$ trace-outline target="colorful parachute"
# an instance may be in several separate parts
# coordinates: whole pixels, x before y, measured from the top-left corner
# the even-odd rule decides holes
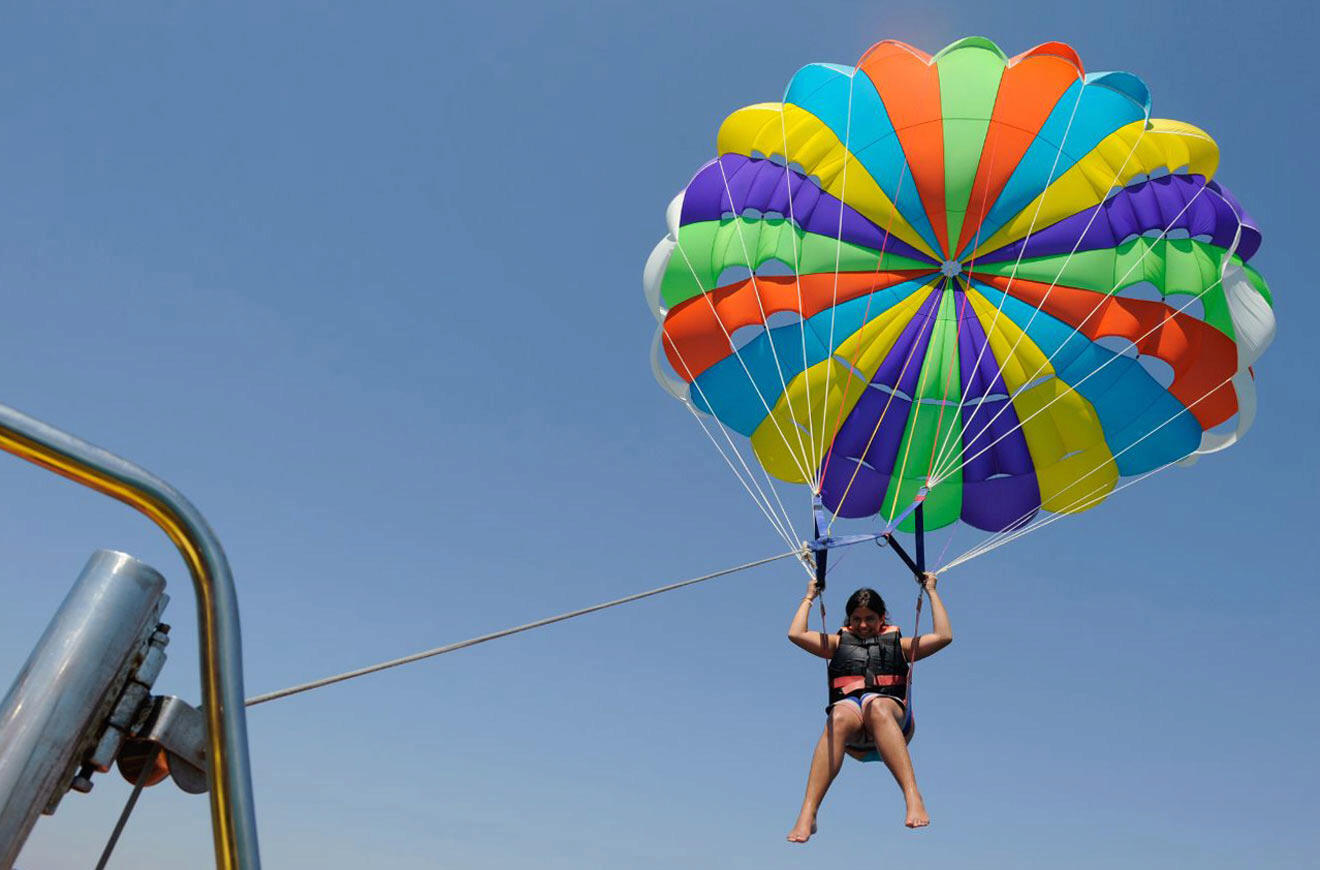
[[[991,532],[1017,528],[1041,511],[1069,513],[1095,505],[1126,476],[1140,475],[1231,445],[1252,422],[1254,401],[1252,366],[1274,335],[1269,288],[1249,263],[1261,236],[1234,196],[1213,179],[1219,152],[1210,135],[1186,123],[1150,118],[1149,93],[1140,78],[1125,72],[1086,73],[1071,47],[1051,42],[1009,59],[989,39],[967,37],[930,56],[899,41],[880,42],[853,67],[813,63],[795,74],[782,101],[734,111],[719,128],[717,158],[701,168],[668,209],[669,232],[647,262],[644,283],[660,326],[652,349],[657,377],[676,396],[746,437],[764,470],[784,481],[809,484],[836,516],[902,518],[904,508],[923,497],[927,529],[962,521]]]

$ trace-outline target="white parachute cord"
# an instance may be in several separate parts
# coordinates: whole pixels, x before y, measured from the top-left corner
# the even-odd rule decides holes
[[[1071,515],[1077,510],[1053,513],[1045,520],[1028,526],[985,546],[975,548],[956,558],[940,568],[938,572],[944,572],[952,569],[1052,523]],[[1078,507],[1085,500],[1094,496],[1093,504],[1098,503],[1150,477],[1175,465],[1185,456],[1179,459],[1158,467],[1115,488],[1096,495],[1102,487],[1095,488],[1084,498],[1074,503],[1070,508]]]
[[[932,441],[930,455],[927,459],[927,468],[923,483],[929,486],[932,473],[931,469],[935,466],[938,434],[942,426],[945,414],[949,411],[951,418],[949,433],[961,427],[958,416],[961,412],[961,388],[958,401],[953,402],[949,400],[954,374],[958,370],[960,361],[952,361],[946,373],[944,387],[938,401],[939,413]],[[959,352],[963,324],[969,304],[969,285],[959,276],[946,278],[946,289],[955,321],[954,338],[954,354]],[[960,306],[957,296],[957,289],[960,285],[964,289]],[[915,431],[916,422],[915,417],[912,422],[912,427]],[[892,528],[893,517],[891,512],[889,522]]]
[[[941,549],[939,554],[934,561],[939,564],[942,564],[944,559],[952,545],[954,541],[958,536],[964,524],[956,521],[950,524],[950,530]]]
[[[794,258],[793,267],[793,274],[798,306],[802,360],[803,381],[808,411],[808,439],[814,448],[817,443],[814,430],[814,420],[810,410],[813,406],[811,398],[810,377],[805,376],[808,371],[808,361],[806,337],[807,325],[807,317],[804,307],[800,272],[801,264],[801,254],[797,232],[799,225],[795,212],[792,181],[793,173],[790,167],[793,162],[789,153],[785,114],[785,103],[781,100],[779,104],[779,113],[781,132],[781,149],[784,162],[785,184],[788,206],[788,222],[792,231],[790,235]],[[818,481],[812,481],[811,486],[813,493],[818,492]]]
[[[966,458],[955,467],[944,473],[945,477],[960,470],[969,463],[985,453],[1011,434],[1023,428],[1025,424],[1071,393],[1077,393],[1076,388],[1120,358],[1124,358],[1122,354],[1113,354],[1109,359],[1072,384],[1065,384],[1066,389],[1041,407],[973,455]],[[1189,294],[1191,298],[1179,308],[1171,311],[1158,323],[1134,340],[1128,338],[1129,346],[1135,348],[1137,344],[1153,334],[1167,323],[1221,283],[1223,279],[1222,272],[1220,278],[1195,294]],[[1005,407],[1010,406],[1014,398],[1034,383],[1029,380],[1023,387],[1006,401]]]
[[[840,207],[836,243],[836,266],[834,274],[834,295],[833,304],[837,305],[838,271],[841,254],[841,240],[844,211],[848,206],[845,200],[847,159],[849,148],[853,86],[858,71],[855,67],[849,78],[848,130],[845,137],[844,150],[844,165],[839,200]],[[794,264],[794,276],[797,293],[802,338],[803,372],[807,372],[806,331],[806,315],[803,307],[798,240],[795,232],[793,236]],[[786,183],[788,187],[789,215],[790,222],[795,228],[799,225],[795,215],[791,184],[791,164],[784,113],[785,103],[779,102],[779,110]],[[828,420],[828,395],[830,370],[835,357],[834,336],[834,313],[832,304],[830,340],[826,350],[829,355],[825,361],[832,363],[827,367],[822,399],[822,437]],[[895,206],[889,216],[873,274],[879,274],[883,268],[884,260],[897,211]],[[803,377],[808,411],[808,431],[811,445],[817,444],[811,407],[811,377]],[[819,494],[823,470],[832,451],[832,436],[825,451],[826,455],[818,465],[821,471],[812,482],[812,493]],[[904,163],[900,166],[895,197],[901,195],[908,168],[905,156]],[[864,326],[867,322],[870,305],[876,291],[872,289],[868,295],[867,306],[861,319]]]
[[[1045,305],[1072,257],[1076,252],[1090,227],[1102,211],[1105,199],[1094,206],[1086,227],[1079,233],[1075,242],[1040,301],[1035,307],[1026,324],[1021,327],[1018,336],[1002,362],[992,355],[992,359],[997,363],[995,378],[1001,377],[1008,364],[1013,358],[1018,347],[1027,335],[1028,330]],[[1005,402],[1005,406],[1000,408],[970,439],[964,437],[956,448],[950,451],[950,455],[941,458],[940,466],[953,462],[966,451],[966,444],[973,442],[988,430],[1005,411],[1009,404]],[[997,322],[1004,305],[1011,294],[1005,289],[1001,291],[1001,298],[990,328],[986,333],[987,338],[978,357],[978,362],[990,345],[989,337]],[[1118,181],[1141,140],[1145,134],[1144,129],[1142,133],[1135,141],[1124,162],[1111,180],[1111,188]],[[1065,340],[1056,351],[1048,357],[1045,361],[1026,382],[1030,384],[1044,369],[1067,343]],[[1024,243],[1010,275],[1006,286],[1011,288],[1027,245]],[[982,394],[968,421],[969,426],[981,407],[988,392]],[[936,481],[954,472],[956,468],[946,472],[942,470],[933,472],[932,476]],[[1074,327],[1069,336],[1078,332],[1081,327]],[[1104,303],[1098,302],[1091,315]],[[969,275],[969,285],[973,277]],[[1118,283],[1126,279],[1126,274]]]
[[[1036,201],[1036,208],[1029,224],[1028,231],[1023,240],[1023,244],[1015,260],[1008,279],[1008,285],[1011,286],[1017,275],[1036,224],[1039,219],[1049,188],[1055,182],[1054,173],[1057,169],[1072,124],[1075,119],[1077,110],[1080,105],[1082,94],[1085,88],[1085,83],[1079,90],[1077,99],[1074,104],[1069,120],[1068,129],[1060,140],[1052,167],[1046,183]],[[1003,306],[1007,300],[1007,293],[1001,299],[990,324],[986,331],[987,340],[980,350],[972,369],[973,373],[978,370],[982,359],[989,348],[988,336],[993,332],[1002,313]],[[1142,134],[1135,140],[1123,163],[1115,173],[1110,182],[1109,186],[1111,189],[1120,177],[1145,134],[1144,127]],[[976,417],[989,391],[978,397],[977,403],[962,430],[964,435],[971,423]],[[992,355],[992,359],[996,364],[996,378],[1001,376],[1007,364],[1007,360],[1012,358],[1013,353],[1017,347],[1016,341],[1007,355],[1007,359],[1001,362]],[[1078,245],[1093,221],[1100,212],[1104,201],[1104,199],[1094,207],[1090,220],[1078,239]],[[1048,297],[1048,292],[1028,322],[1030,324]],[[931,469],[931,478],[937,481],[944,475],[937,474],[935,469]],[[944,465],[945,459],[942,454],[938,461],[938,465]],[[998,416],[997,414],[982,430],[983,432]],[[968,277],[969,289],[972,277],[969,272]],[[967,439],[963,437],[962,442],[966,443]],[[980,432],[972,439],[979,437]],[[1021,336],[1017,339],[1020,343]],[[1063,274],[1061,268],[1059,274]],[[1025,327],[1022,332],[1025,334]],[[1077,245],[1073,249],[1074,253]],[[959,453],[963,450],[959,448]],[[1070,259],[1072,251],[1069,255]]]
[[[804,309],[799,240],[796,233],[792,235],[793,249],[793,282],[797,290],[797,304],[803,341],[803,373],[807,372],[807,313]],[[799,226],[793,205],[792,172],[792,158],[788,151],[788,125],[784,118],[784,102],[779,104],[779,129],[784,159],[784,182],[788,191],[788,218],[793,227]],[[834,258],[834,302],[838,302],[838,266],[843,236],[843,210],[847,209],[847,203],[843,199],[847,182],[847,145],[845,145],[845,164],[843,168],[843,185],[839,193],[838,236]],[[821,437],[829,418],[829,368],[833,368],[834,350],[834,318],[830,312],[830,341],[827,351],[824,394],[821,398]],[[807,395],[807,420],[809,444],[816,445],[816,419],[812,414],[812,379],[804,375],[803,386]],[[875,263],[875,276],[882,270],[890,236],[898,210],[894,209],[890,215]],[[821,470],[812,483],[812,493],[820,496],[821,476],[833,450],[833,437],[825,449],[825,456],[817,466]],[[862,326],[866,325],[875,292],[874,288],[867,296],[866,309],[862,314]],[[904,180],[907,176],[907,163],[899,167],[898,191],[902,193]],[[851,130],[851,104],[853,83],[857,70],[849,78],[849,125]]]
[[[718,155],[716,160],[726,194],[729,198],[730,208],[745,262],[749,270],[751,286],[761,318],[764,338],[770,349],[782,390],[781,396],[796,436],[801,457],[810,466],[809,454],[803,440],[804,426],[797,420],[793,405],[788,395],[788,387],[779,356],[777,344],[773,337],[764,306],[756,273],[759,264],[748,249],[744,233],[740,209],[734,199],[722,159]],[[800,472],[814,486],[814,470],[808,471],[798,462]],[[790,226],[788,230],[796,236],[796,229]],[[787,448],[792,454],[792,448],[785,439]]]
[[[907,427],[907,432],[915,432],[920,415],[922,404],[928,404],[921,399],[929,372],[924,359],[920,363],[921,368],[918,374],[918,380],[914,394],[911,398],[912,408]],[[892,529],[894,523],[894,519],[899,507],[898,489],[901,483],[905,479],[914,439],[906,438],[907,442],[901,466],[898,471],[897,487],[891,481],[895,494],[886,521]],[[945,278],[940,287],[941,299],[933,305],[928,322],[930,326],[931,336],[927,341],[932,341],[938,319],[939,311],[943,307],[944,295],[950,292],[948,288],[949,279]]]
[[[787,513],[778,497],[777,491],[770,485],[770,490],[774,495],[784,516],[776,515],[768,497],[763,493],[741,453],[736,447],[721,423],[720,428],[734,453],[749,476],[745,479],[717,441],[698,411],[689,403],[684,403],[740,483],[782,540],[790,547],[796,545],[787,517]]]
[[[849,159],[851,155],[850,145],[853,99],[856,77],[859,70],[854,66],[849,76],[849,91],[845,122],[845,138],[843,144],[843,163],[839,198],[840,204],[836,238],[836,258],[833,276],[829,339],[827,346],[827,350],[832,360],[834,349],[834,341],[842,243],[842,229],[845,205],[847,201],[847,179]],[[829,396],[830,376],[834,365],[827,365],[825,374],[824,395]],[[885,252],[881,251],[877,263],[876,269],[878,272]],[[820,492],[820,480],[813,487],[813,491]],[[819,461],[816,468],[821,468]]]
[[[974,253],[981,245],[981,232],[985,226],[986,205],[990,203],[990,188],[988,184],[981,195],[981,219],[977,223],[977,229],[972,239],[972,256],[968,261],[968,268],[957,276],[958,283],[962,284],[962,311],[958,316],[958,334],[962,332],[962,322],[970,301],[968,294],[973,291],[970,277],[977,258]],[[944,454],[954,433],[965,430],[960,419],[957,426],[950,425],[942,440],[927,472],[928,479],[935,475],[935,471],[944,461]],[[1031,238],[1036,226],[1036,219],[1040,214],[1040,207],[1044,205],[1044,198],[1036,207],[1036,214],[1032,215],[1031,224],[1027,228],[1027,239]],[[1049,169],[1047,185],[1051,182],[1059,161],[1059,155],[1064,152],[1062,147],[1055,154],[1055,163]],[[995,155],[999,153],[999,137],[995,136],[994,147],[990,149],[990,165],[994,165]],[[962,388],[958,389],[958,416],[962,416]],[[1072,116],[1068,116],[1068,127],[1064,129],[1064,140],[1068,140],[1068,132],[1072,127]],[[981,360],[979,353],[971,371],[976,372]],[[1073,103],[1073,116],[1077,113],[1077,105]],[[948,401],[948,390],[944,397]],[[975,308],[971,314],[975,318]],[[1019,255],[1018,263],[1023,260]],[[986,347],[981,348],[982,355]]]
[[[1233,376],[1222,381],[1216,386],[1205,392],[1193,402],[1175,413],[1126,447],[1077,478],[1056,493],[1061,494],[1079,484],[1084,480],[1107,466],[1151,436],[1183,415],[1190,412],[1192,408],[1227,384],[1232,382]],[[1010,535],[1022,530],[1023,526],[1018,525],[1037,512],[1039,507],[1026,512],[1006,525],[1001,532],[994,533],[981,543],[986,543],[1001,535]],[[1058,511],[1050,513],[1066,515],[1072,512],[1075,502]],[[1185,459],[1185,455],[1173,461],[1175,463]],[[978,544],[973,549],[982,545]]]
[[[1178,463],[1191,454],[1187,454],[1129,480],[1119,486],[1110,489],[1102,482],[1093,487],[1061,509],[1036,522],[992,536],[953,560],[947,567],[954,567],[1003,546],[1064,518],[1075,515],[1106,500],[1110,497]]]
[[[1105,489],[1107,485],[1103,482],[1082,497],[1058,511],[1051,511],[1050,520],[1018,528],[1018,523],[1032,516],[1036,509],[1025,513],[1005,526],[1005,530],[991,535],[956,559],[956,565],[975,557],[967,554],[988,552],[1035,529],[1061,518],[1078,512],[1075,508],[1092,497],[1097,491]],[[1233,381],[1231,376],[1205,392],[1195,401],[1178,411],[1120,451],[1077,478],[1059,491],[1059,495],[1078,485],[1084,480],[1108,466],[1115,460],[1183,415],[1188,413],[1199,403]],[[1151,475],[1147,473],[1120,487],[1113,488],[1112,492],[1116,492]],[[1188,453],[1156,469],[1160,470],[1185,459]],[[1107,496],[1101,495],[1100,501]]]
[[[794,545],[793,525],[791,517],[781,498],[778,490],[765,467],[759,461],[755,462],[765,481],[765,488],[774,497],[774,506],[757,481],[746,459],[726,427],[718,417],[712,414],[726,442],[746,473],[749,481],[764,502],[764,510],[769,511],[769,517],[781,536],[789,546]],[[687,407],[705,431],[710,434],[699,411],[688,402]],[[702,400],[709,405],[709,399],[693,380],[692,386],[696,388]],[[728,463],[728,459],[716,442],[716,447]],[[742,481],[736,469],[733,469],[736,476]],[[775,514],[775,504],[779,508]]]
[[[831,435],[824,459],[821,465],[822,472],[821,477],[822,481],[833,453],[834,440],[842,426],[845,417],[843,410],[846,403],[848,389],[852,382],[847,382],[840,398],[839,412],[836,416],[834,431]],[[859,381],[864,379],[860,377],[861,372],[854,363],[860,361],[864,348],[859,344],[857,351],[857,357],[856,361],[850,361],[834,353],[834,348],[830,350],[831,368],[835,361],[843,363],[854,375]],[[876,275],[880,270],[880,266],[892,232],[893,222],[898,216],[897,206],[895,206],[886,225],[885,234],[880,251],[882,259],[877,261]],[[908,165],[905,161],[900,168],[895,193],[895,198],[900,197],[903,185],[907,176]],[[870,322],[869,315],[871,304],[878,290],[872,289],[868,295],[867,304],[861,321],[864,328]],[[861,388],[863,395],[868,387],[866,383]],[[824,407],[824,416],[828,418],[828,407]],[[850,480],[849,484],[845,491],[845,498],[852,481]],[[886,406],[881,415],[888,409],[888,400]],[[833,519],[829,525],[832,529]],[[920,288],[914,292],[920,292]]]
[[[1134,263],[1130,265],[1125,273],[1104,294],[1099,294],[1095,305],[1079,323],[1073,325],[1068,335],[1025,382],[1029,384],[1036,380],[1074,336],[1080,334],[1082,328],[1113,296],[1114,291],[1123,286],[1134,270],[1144,262],[1154,248],[1154,244],[1164,240],[1170,230],[1207,187],[1202,186],[1170,221],[1153,241],[1144,247]],[[1086,228],[1078,236],[1078,240],[1060,268],[1026,325],[1022,327],[1019,335],[1006,357],[1006,361],[999,366],[1000,375],[1007,364],[1007,359],[1011,359],[1021,341],[1026,337],[1028,328],[1042,309],[1050,294],[1057,285],[1072,256],[1076,251],[1103,203],[1103,201],[1097,208]],[[951,452],[942,460],[941,465],[953,462],[966,451],[966,445],[973,442],[988,430],[991,425],[1004,413],[1011,404],[1011,399],[970,439],[963,439],[962,444],[959,448]],[[960,465],[946,472],[942,467],[933,476],[937,480],[947,476],[965,465],[965,461]],[[1006,302],[1009,295],[1006,289],[995,288],[1001,293],[1000,305]],[[989,347],[989,333],[987,333],[986,347]],[[1010,428],[1009,432],[1016,431]]]
[[[700,292],[700,296],[705,300],[712,314],[729,344],[734,356],[739,362],[753,390],[757,396],[779,435],[787,451],[793,459],[799,473],[804,480],[809,480],[810,476],[797,461],[797,456],[774,415],[771,407],[757,384],[739,350],[734,344],[731,335],[725,327],[711,297],[712,292],[704,289],[697,273],[680,242],[674,247],[682,256]],[[678,345],[671,341],[676,350]],[[696,382],[694,377],[692,383]]]
[[[742,453],[737,447],[725,426],[714,413],[713,405],[694,376],[677,343],[670,339],[669,344],[689,378],[689,392],[695,390],[702,401],[712,410],[712,414],[725,440],[747,474],[746,481],[742,476],[709,430],[697,409],[686,399],[681,400],[683,404],[695,418],[740,483],[749,494],[775,530],[790,547],[795,543],[792,533],[792,523],[787,510],[763,465],[758,462],[766,481],[766,485],[778,505],[780,513],[775,515],[774,507],[757,482]],[[662,334],[668,339],[668,333],[662,324]],[[752,486],[757,491],[753,495]]]
[[[1057,169],[1074,122],[1086,86],[1084,78],[1078,80],[1083,83],[1080,87],[1063,134],[1060,138],[1052,165],[1044,186],[1042,190],[1042,195],[1054,182]],[[1016,259],[1010,274],[1010,281],[1014,278],[1022,260],[1026,247],[1026,242],[1030,240],[1044,204],[1046,196],[1040,195],[1037,199],[1035,208],[1024,241],[1023,247]],[[1001,299],[991,323],[986,331],[988,336],[993,331],[1001,314],[1003,305],[1006,299]],[[982,394],[967,421],[962,428],[964,433],[978,412],[986,394]],[[988,339],[981,349],[971,369],[974,372],[978,371],[980,364],[989,345]],[[943,455],[937,461],[943,464]],[[985,218],[983,214],[982,221],[982,226]],[[981,226],[977,232],[979,237]],[[934,476],[933,468],[930,475]]]
[[[837,502],[840,506],[844,504],[861,467],[861,462],[876,437],[891,406],[895,395],[899,392],[898,387],[914,357],[917,349],[922,344],[923,334],[928,326],[932,328],[937,314],[937,306],[933,306],[933,310],[925,323],[918,328],[918,332],[896,379],[894,387],[888,391],[888,396],[866,445],[857,458],[858,462],[855,466],[843,493]],[[837,515],[832,517],[826,531],[827,536],[837,519]]]

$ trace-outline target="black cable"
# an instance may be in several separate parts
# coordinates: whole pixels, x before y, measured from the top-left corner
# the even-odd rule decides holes
[[[154,763],[146,763],[139,774],[128,799],[123,809],[97,864],[94,870],[105,870],[112,853],[143,790],[154,769]]]

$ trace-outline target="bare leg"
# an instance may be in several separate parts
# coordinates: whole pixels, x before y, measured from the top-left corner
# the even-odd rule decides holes
[[[840,769],[844,755],[844,745],[862,726],[862,719],[852,702],[837,704],[832,708],[830,718],[823,733],[814,750],[803,803],[799,817],[787,837],[789,842],[806,842],[816,830],[816,813],[830,785]]]
[[[903,792],[906,805],[906,827],[913,828],[928,826],[930,820],[916,782],[906,741],[900,726],[904,713],[897,701],[877,697],[869,703],[865,712],[866,725],[870,730],[880,756],[890,770]]]

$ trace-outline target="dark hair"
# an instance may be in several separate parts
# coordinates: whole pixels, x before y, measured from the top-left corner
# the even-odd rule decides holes
[[[868,588],[861,588],[854,592],[848,599],[845,605],[845,613],[850,618],[854,610],[860,607],[864,607],[873,610],[883,618],[887,612],[883,598],[875,590]]]

